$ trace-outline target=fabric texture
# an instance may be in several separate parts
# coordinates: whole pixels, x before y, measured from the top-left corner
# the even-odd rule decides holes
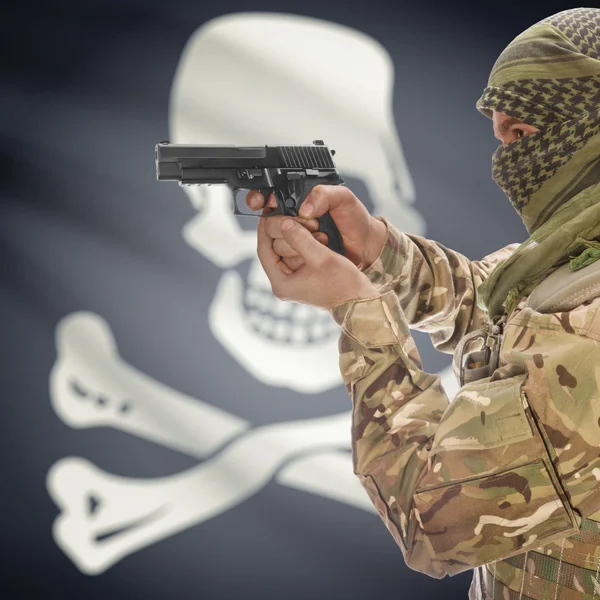
[[[511,311],[519,298],[527,294],[553,269],[574,258],[573,268],[580,268],[582,262],[599,259],[600,253],[589,251],[589,242],[600,237],[600,119],[600,9],[580,8],[561,12],[534,25],[512,41],[497,60],[476,108],[490,118],[494,110],[537,127],[540,131],[499,147],[493,155],[492,176],[507,195],[531,235],[505,264],[499,266],[479,292],[479,300],[493,318]],[[587,210],[585,219],[580,218],[583,209]],[[576,260],[585,251],[585,259]]]
[[[521,216],[531,236],[524,244],[508,246],[477,262],[430,240],[401,233],[386,221],[389,236],[378,259],[364,271],[381,294],[378,298],[345,303],[329,311],[342,328],[340,340],[340,371],[352,400],[352,450],[354,470],[410,567],[438,578],[474,568],[470,599],[587,600],[600,594],[600,375],[600,298],[587,300],[568,312],[546,313],[528,308],[526,299],[532,289],[558,266],[567,262],[577,269],[598,259],[600,251],[600,134],[598,112],[600,105],[600,9],[575,9],[550,17],[519,36],[498,59],[478,107],[489,116],[494,109],[538,127],[541,131],[497,150],[493,162],[493,174]],[[437,350],[453,353],[465,336],[479,329],[488,330],[505,313],[498,365],[490,376],[464,384],[450,400],[438,376],[425,373],[410,329],[427,332]]]
[[[340,371],[352,399],[352,451],[355,472],[410,567],[437,578],[476,568],[471,598],[553,598],[559,586],[561,597],[585,600],[592,589],[600,591],[600,545],[596,544],[600,514],[600,457],[600,371],[600,299],[589,301],[567,313],[543,314],[528,309],[524,299],[507,319],[498,368],[492,376],[463,386],[451,401],[446,394],[438,376],[425,373],[409,328],[428,332],[436,348],[450,353],[464,336],[483,325],[487,316],[477,304],[477,289],[496,265],[512,255],[517,245],[508,246],[477,262],[430,240],[400,232],[387,222],[388,238],[379,257],[365,272],[381,294],[380,298],[344,303],[330,312],[340,326]]]

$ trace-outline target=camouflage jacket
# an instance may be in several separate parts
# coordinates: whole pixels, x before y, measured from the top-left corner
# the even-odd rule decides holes
[[[427,332],[438,349],[450,354],[463,336],[486,323],[486,314],[477,307],[475,290],[497,262],[510,254],[518,245],[513,244],[479,261],[472,261],[438,243],[401,233],[388,223],[388,240],[378,260],[365,271],[382,295],[376,299],[348,302],[331,310],[332,316],[342,327],[340,342],[340,370],[353,402],[352,445],[354,470],[411,568],[439,578],[545,546],[547,555],[561,548],[561,540],[580,531],[582,517],[600,520],[600,297],[567,313],[543,314],[526,307],[523,298],[505,325],[499,368],[490,377],[464,385],[450,402],[437,376],[425,373],[408,327]]]

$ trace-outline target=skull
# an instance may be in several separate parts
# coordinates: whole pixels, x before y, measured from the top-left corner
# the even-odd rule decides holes
[[[303,145],[320,138],[336,151],[336,165],[343,176],[363,182],[375,211],[410,233],[424,234],[424,221],[414,208],[414,187],[405,163],[392,112],[393,62],[384,48],[369,36],[346,27],[313,18],[265,13],[242,13],[217,18],[204,25],[191,37],[180,60],[171,91],[169,122],[172,143],[251,145]],[[256,378],[267,385],[287,387],[303,393],[320,393],[340,383],[337,359],[337,330],[327,314],[314,308],[276,300],[256,256],[256,232],[244,227],[232,213],[232,192],[223,185],[184,187],[198,213],[182,230],[186,242],[223,270],[209,313],[211,331],[228,352]],[[247,276],[243,277],[240,266],[252,260]]]

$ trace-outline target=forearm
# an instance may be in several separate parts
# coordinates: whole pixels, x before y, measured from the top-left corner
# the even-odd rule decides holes
[[[448,405],[448,399],[437,376],[427,374],[420,370],[420,361],[417,350],[393,293],[388,293],[377,300],[348,303],[333,310],[331,315],[342,327],[340,346],[340,366],[343,378],[353,401],[352,432],[353,469],[384,522],[404,554],[407,564],[434,577],[442,577],[446,573],[441,566],[432,560],[417,531],[418,523],[414,516],[412,499],[419,480],[427,468],[429,449],[440,419]]]

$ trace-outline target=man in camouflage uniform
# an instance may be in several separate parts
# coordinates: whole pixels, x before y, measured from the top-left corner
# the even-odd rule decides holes
[[[473,261],[433,241],[400,232],[383,219],[371,217],[351,192],[343,187],[321,186],[310,195],[298,220],[278,217],[260,220],[258,255],[278,297],[327,308],[341,327],[340,362],[342,376],[353,401],[352,445],[354,470],[411,567],[437,578],[475,568],[470,598],[585,600],[600,597],[600,298],[593,298],[564,312],[538,311],[529,305],[532,291],[560,266],[569,262],[575,270],[600,258],[600,9],[575,9],[552,16],[528,29],[511,43],[497,60],[477,108],[493,119],[495,133],[503,142],[493,157],[493,175],[523,219],[531,237],[522,244],[509,246],[480,261]],[[463,376],[462,385],[451,403],[437,377],[424,372],[409,328],[429,332],[435,346],[443,352],[465,351],[473,332],[482,328],[493,357],[470,365],[482,377]],[[329,210],[345,240],[346,258],[325,249],[313,218]],[[246,200],[253,208],[263,202],[255,192]]]

